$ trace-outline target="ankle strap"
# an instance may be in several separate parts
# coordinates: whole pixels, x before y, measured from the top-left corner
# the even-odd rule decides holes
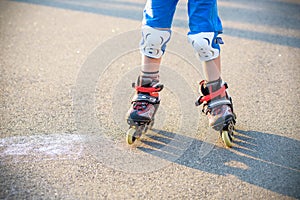
[[[219,96],[224,97],[226,94],[227,84],[225,83],[220,89],[205,96],[200,96],[196,102],[195,103],[196,106],[198,106],[205,102],[211,101],[212,100]]]
[[[150,96],[157,97],[159,96],[158,92],[159,92],[163,89],[163,85],[162,84],[158,84],[153,87],[146,87],[138,86],[134,86],[135,90],[139,93],[148,93]]]

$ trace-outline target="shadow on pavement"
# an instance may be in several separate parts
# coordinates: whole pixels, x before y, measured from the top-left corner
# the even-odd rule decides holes
[[[235,143],[234,147],[230,149],[223,147],[214,146],[210,153],[204,157],[201,156],[200,151],[201,145],[205,144],[205,142],[195,139],[190,147],[175,163],[206,172],[223,176],[230,175],[235,176],[241,180],[277,193],[291,197],[300,198],[300,159],[299,155],[300,149],[300,141],[278,135],[253,131],[236,130]],[[161,151],[161,148],[168,146],[174,138],[176,138],[177,134],[165,131],[157,130],[152,130],[157,134],[150,137],[151,141],[141,141],[144,143],[143,147],[137,147],[142,151],[159,157],[163,159],[170,157],[168,155],[173,154],[172,149],[176,149],[176,147],[164,148],[170,150],[170,152]]]
[[[219,9],[222,20],[263,26],[272,27],[280,28],[283,30],[300,30],[300,16],[299,14],[300,4],[296,3],[279,1],[259,0],[250,1],[240,0],[230,0],[226,1],[220,1],[219,5]],[[71,10],[91,13],[139,21],[142,21],[142,11],[144,7],[144,3],[140,3],[123,0],[101,0],[97,1],[93,0],[76,0],[72,1],[60,0],[42,0],[11,0],[11,1],[35,4]],[[286,46],[300,48],[300,37],[288,36],[281,32],[276,33],[265,32],[261,32],[253,30],[248,30],[224,26],[224,33],[231,36],[266,42]],[[185,8],[177,7],[177,15],[180,19],[175,18],[173,25],[177,27],[187,28],[187,21],[180,18],[186,18],[186,13]]]

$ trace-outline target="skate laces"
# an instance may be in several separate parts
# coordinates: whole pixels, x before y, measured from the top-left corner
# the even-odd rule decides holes
[[[228,105],[222,105],[218,106],[214,108],[211,109],[209,113],[213,116],[220,115],[222,115],[227,112],[232,113],[231,107]]]
[[[135,110],[142,111],[146,109],[149,103],[144,101],[137,101],[133,103],[133,109]]]
[[[213,115],[213,116],[222,114],[223,110],[223,105],[219,106],[213,109],[211,109],[210,114]]]

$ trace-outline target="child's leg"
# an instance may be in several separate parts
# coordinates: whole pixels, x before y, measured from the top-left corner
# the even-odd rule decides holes
[[[204,70],[207,80],[211,81],[219,79],[221,74],[221,66],[220,59],[219,55],[220,49],[219,45],[216,39],[218,34],[222,32],[222,24],[218,14],[217,4],[217,0],[189,0],[188,3],[189,25],[190,29],[189,35],[189,39],[199,44],[193,45],[199,53],[200,60],[204,61]]]
[[[208,82],[213,81],[219,79],[221,75],[221,68],[220,57],[219,55],[216,59],[204,62],[204,70],[205,76]]]
[[[170,39],[171,35],[170,29],[178,0],[148,0],[145,7],[142,31],[142,39],[140,45],[140,50],[142,54],[142,62],[141,73],[138,77],[136,87],[136,94],[133,98],[132,103],[127,115],[127,120],[131,127],[132,124],[149,123],[153,120],[154,116],[160,102],[159,93],[162,90],[163,86],[159,84],[159,68],[163,54],[166,48],[166,45]]]
[[[201,61],[204,61],[204,69],[206,81],[201,81],[200,85],[201,91],[203,95],[197,100],[196,105],[203,104],[203,110],[207,115],[209,119],[209,124],[217,130],[220,130],[226,127],[227,122],[236,120],[233,111],[231,98],[227,92],[227,84],[222,81],[221,77],[220,44],[222,44],[222,40],[217,35],[222,32],[222,26],[221,21],[218,16],[217,4],[217,0],[189,0],[188,7],[189,5],[189,21],[190,31],[188,36],[190,41],[197,53]]]
[[[178,0],[163,0],[165,1],[157,0],[147,0],[144,11],[143,20],[142,34],[142,38],[140,47],[142,55],[142,61],[141,76],[150,76],[158,79],[159,75],[159,67],[161,62],[161,58],[165,50],[167,42],[169,41],[171,34],[170,28],[172,24],[173,18]],[[157,72],[157,75],[152,73]],[[160,41],[162,37],[163,41]]]

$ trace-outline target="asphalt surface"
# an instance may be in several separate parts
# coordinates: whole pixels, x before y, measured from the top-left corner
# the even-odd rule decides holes
[[[218,134],[207,127],[207,120],[194,105],[197,95],[197,82],[203,78],[201,67],[187,41],[186,34],[188,30],[185,1],[180,1],[174,20],[173,35],[163,60],[161,78],[165,85],[160,109],[157,114],[154,128],[132,147],[125,143],[125,133],[128,128],[124,119],[132,93],[131,82],[135,80],[140,64],[140,55],[138,51],[139,32],[144,1],[132,0],[70,1],[56,0],[52,1],[18,0],[14,1],[0,0],[0,7],[0,157],[0,199],[300,199],[300,127],[299,123],[300,69],[300,3],[296,0],[219,0],[219,10],[224,28],[222,52],[222,77],[228,82],[230,94],[233,98],[235,111],[238,117],[236,127],[234,148],[225,148]]]

